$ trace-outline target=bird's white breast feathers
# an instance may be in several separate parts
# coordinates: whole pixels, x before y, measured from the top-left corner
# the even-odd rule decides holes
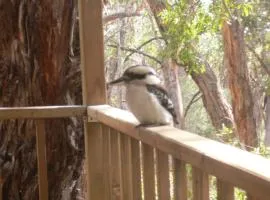
[[[172,124],[173,122],[171,114],[161,105],[155,95],[147,91],[147,88],[143,85],[127,84],[129,85],[126,85],[127,90],[126,91],[126,98],[129,109],[142,124]]]

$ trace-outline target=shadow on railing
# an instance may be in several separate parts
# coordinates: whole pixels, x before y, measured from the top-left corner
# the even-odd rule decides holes
[[[42,107],[6,108],[0,108],[0,120],[6,119],[25,118],[36,119],[37,147],[39,187],[40,199],[48,200],[48,192],[45,135],[44,126],[44,119],[49,118],[79,116],[88,116],[85,123],[86,165],[89,196],[91,200],[110,199],[135,200],[141,199],[148,200],[156,199],[163,200],[171,199],[176,200],[188,199],[190,196],[189,192],[186,163],[191,165],[192,187],[192,199],[197,200],[209,200],[209,175],[216,176],[216,191],[218,200],[234,200],[234,188],[238,187],[246,191],[249,200],[254,199],[269,200],[270,194],[270,161],[262,157],[200,136],[167,126],[147,128],[135,128],[137,122],[129,112],[114,108],[107,105],[99,106],[64,106]]]

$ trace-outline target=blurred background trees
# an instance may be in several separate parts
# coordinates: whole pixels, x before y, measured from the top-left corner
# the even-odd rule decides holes
[[[104,7],[110,7],[114,5],[133,6],[133,12],[140,10],[141,15],[118,19],[105,25],[105,39],[107,68],[111,72],[121,73],[122,68],[135,64],[146,64],[154,66],[160,73],[167,88],[174,90],[174,95],[178,90],[180,94],[179,99],[174,98],[175,103],[183,105],[177,106],[182,123],[182,128],[227,142],[231,142],[248,150],[254,150],[262,144],[269,144],[269,135],[268,126],[269,115],[267,111],[269,99],[269,24],[269,1],[254,0],[242,2],[230,0],[206,0],[166,1],[148,0],[146,1],[136,1],[110,2]],[[118,58],[112,54],[120,50],[124,58],[120,70],[115,70],[110,63],[112,59]],[[116,31],[123,22],[127,22],[125,26],[125,42],[119,40],[123,27]],[[114,95],[110,98],[118,106],[123,107],[124,102]],[[179,86],[173,85],[174,78],[173,74],[178,73]],[[169,77],[167,74],[169,69],[171,73]],[[171,65],[165,64],[169,60]]]
[[[158,71],[176,106],[178,116],[181,122],[180,128],[252,151],[269,156],[270,134],[270,2],[266,0],[250,0],[246,1],[224,0],[174,0],[170,1],[152,0],[105,0],[103,4],[106,79],[109,81],[119,76],[126,67],[139,64],[152,66]],[[77,2],[72,0],[48,1],[5,0],[0,2],[0,106],[23,106],[73,104],[81,104],[80,57]],[[82,122],[74,117],[66,120],[52,120],[47,123],[47,146],[50,199],[83,199],[83,154],[84,150],[82,128]],[[35,150],[35,137],[33,123],[22,120],[0,122],[0,177],[3,181],[5,199],[37,199],[36,157]],[[111,105],[126,109],[124,88],[108,88],[108,100]]]

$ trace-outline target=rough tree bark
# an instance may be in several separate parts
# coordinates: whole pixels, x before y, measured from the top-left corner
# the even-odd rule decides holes
[[[72,0],[55,1],[51,0],[43,1],[7,0],[0,3],[0,89],[0,106],[29,106],[44,105],[81,104],[81,88],[80,73],[77,73],[79,66],[70,62],[69,55],[70,33],[72,24],[75,20],[73,16],[76,2]],[[37,169],[35,143],[35,127],[32,120],[11,120],[0,122],[0,178],[3,183],[3,200],[17,200],[21,199],[34,200],[38,199],[37,174]],[[73,118],[46,121],[47,155],[48,166],[49,192],[49,199],[77,199],[78,195],[77,187],[79,183],[78,179],[81,173],[84,148],[81,119]]]
[[[258,145],[256,130],[256,125],[255,120],[253,114],[253,109],[254,105],[251,90],[249,83],[249,75],[247,66],[245,50],[244,33],[242,28],[239,23],[236,19],[232,19],[229,24],[228,22],[223,22],[223,29],[222,29],[224,45],[224,52],[227,65],[228,72],[229,88],[231,93],[232,99],[232,104],[237,133],[241,142],[249,147],[253,147]]]
[[[205,72],[201,74],[196,73],[192,73],[191,75],[193,79],[199,88],[202,94],[202,98],[204,106],[205,107],[213,125],[216,129],[222,129],[223,126],[230,127],[232,127],[232,121],[233,117],[232,115],[230,106],[225,99],[221,91],[221,89],[218,81],[216,76],[211,68],[208,63],[205,63]]]
[[[231,109],[225,98],[223,96],[216,76],[210,66],[206,64],[206,71],[202,74],[192,73],[192,77],[195,82],[198,86],[202,94],[203,102],[207,112],[211,119],[213,125],[216,129],[220,129],[224,126],[229,127],[229,128],[233,127],[233,116],[231,112]],[[162,35],[166,32],[166,27],[162,23],[161,19],[159,17],[159,13],[166,9],[166,5],[163,1],[153,0],[147,0],[147,1],[156,21],[158,27]]]

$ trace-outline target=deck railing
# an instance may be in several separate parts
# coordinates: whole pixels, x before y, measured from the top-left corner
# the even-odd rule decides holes
[[[94,174],[101,174],[104,180],[103,184],[92,186],[96,188],[102,188],[104,195],[110,196],[90,196],[94,199],[138,199],[153,200],[157,198],[163,200],[173,199],[180,200],[188,198],[187,175],[186,164],[192,165],[192,195],[194,200],[206,200],[210,199],[209,192],[209,175],[216,176],[216,191],[218,200],[230,200],[234,199],[234,187],[240,188],[246,191],[249,200],[257,199],[255,200],[270,200],[270,160],[225,144],[214,141],[191,133],[167,126],[147,128],[134,128],[137,123],[133,116],[128,112],[105,105],[88,107],[89,124],[95,120],[102,123],[99,133],[88,133],[94,138],[100,136],[100,144],[98,148],[103,152],[103,159],[110,161],[103,163],[103,169],[97,169],[97,171],[92,171],[92,180],[88,181],[95,183],[98,177]],[[91,151],[88,156],[91,158],[95,151]],[[118,198],[113,191],[120,191]],[[90,158],[88,164],[92,164]],[[168,159],[170,155],[173,159]]]
[[[21,119],[34,119],[36,128],[36,146],[37,158],[38,172],[39,194],[39,200],[49,200],[48,191],[47,166],[46,157],[46,146],[45,123],[45,119],[60,118],[72,117],[77,116],[86,116],[86,106],[38,106],[36,107],[14,107],[10,108],[8,107],[4,107],[0,108],[0,120]],[[0,200],[4,200],[3,195],[2,187],[4,183],[3,177],[1,177],[2,173],[2,169],[0,167]],[[6,133],[0,133],[1,135]]]
[[[137,122],[129,112],[114,108],[107,105],[100,106],[66,106],[44,107],[10,108],[0,108],[0,120],[6,119],[27,118],[36,120],[39,191],[40,199],[47,200],[48,194],[44,121],[47,118],[79,116],[86,118],[85,130],[92,130],[85,133],[86,151],[86,162],[88,190],[88,199],[94,200],[109,199],[136,200],[140,199],[149,200],[155,199],[164,200],[184,200],[191,196],[195,200],[210,200],[209,192],[210,190],[209,175],[216,177],[216,191],[218,200],[234,200],[234,188],[238,187],[246,191],[249,200],[270,200],[270,160],[254,154],[187,132],[167,126],[144,128],[136,128]],[[191,172],[186,168],[187,163],[191,166]],[[190,185],[192,185],[191,194],[189,191]],[[188,183],[191,178],[193,183]]]

